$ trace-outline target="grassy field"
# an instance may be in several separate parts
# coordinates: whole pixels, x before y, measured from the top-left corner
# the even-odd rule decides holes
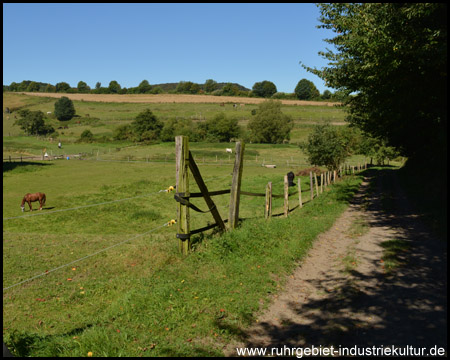
[[[83,160],[3,162],[3,339],[16,355],[27,356],[96,356],[222,356],[222,346],[240,335],[240,331],[253,320],[256,313],[268,304],[271,295],[282,289],[285,276],[305,254],[318,234],[328,229],[343,210],[361,182],[361,176],[351,176],[329,188],[313,202],[309,202],[309,177],[302,178],[305,206],[292,212],[289,217],[264,220],[264,197],[241,197],[240,217],[244,219],[237,230],[220,235],[213,230],[193,236],[193,252],[186,257],[179,254],[175,227],[164,226],[176,216],[176,203],[172,194],[163,190],[175,185],[174,142],[149,145],[113,142],[85,144],[75,142],[84,129],[90,129],[94,134],[110,136],[115,126],[132,121],[140,111],[148,107],[163,121],[176,116],[202,121],[222,111],[245,125],[256,105],[249,103],[235,111],[230,103],[222,107],[215,103],[108,103],[74,100],[78,116],[68,123],[69,129],[61,129],[59,138],[53,140],[24,136],[13,123],[15,111],[20,108],[53,112],[55,98],[4,93],[4,105],[13,109],[13,114],[3,114],[3,158],[42,154],[43,148],[50,155],[84,154]],[[284,104],[282,109],[296,120],[291,145],[246,144],[242,190],[263,193],[268,181],[272,181],[274,194],[283,194],[283,175],[310,166],[296,143],[306,138],[313,123],[343,121],[343,110],[327,106],[309,106]],[[190,143],[190,148],[210,191],[230,188],[234,156],[225,153],[225,148],[235,144]],[[46,192],[47,202],[43,211],[21,213],[20,203],[25,192]],[[191,212],[191,230],[212,223],[211,215]],[[213,198],[223,218],[228,218],[229,194]],[[282,213],[283,199],[273,199],[273,214]],[[207,209],[203,200],[194,198],[193,203],[202,209]],[[363,163],[363,157],[352,157],[349,164]],[[199,191],[191,177],[190,192]],[[275,169],[264,168],[261,164],[277,164]],[[291,201],[291,208],[298,204],[295,195]],[[58,121],[50,117],[50,123],[56,127]],[[56,146],[61,138],[62,150]]]
[[[239,329],[249,323],[262,304],[267,304],[269,296],[283,288],[283,277],[305,253],[317,235],[331,226],[335,218],[343,211],[361,179],[356,175],[335,185],[318,198],[293,212],[287,219],[275,218],[268,222],[262,219],[264,210],[263,198],[245,197],[241,202],[241,217],[247,218],[238,230],[220,237],[212,231],[194,238],[194,252],[185,258],[179,254],[175,227],[162,226],[175,217],[176,207],[172,194],[160,191],[174,184],[175,170],[173,163],[77,161],[60,160],[51,162],[17,163],[4,163],[3,178],[3,286],[3,315],[4,339],[18,356],[86,356],[90,351],[95,356],[190,356],[221,355],[221,346],[239,335]],[[274,182],[274,194],[282,193],[284,168],[270,169],[248,164],[244,168],[242,190],[262,192],[268,181]],[[203,164],[199,161],[200,170],[210,190],[230,188],[232,164]],[[28,192],[43,191],[48,195],[44,211],[22,213],[19,206],[22,196]],[[209,214],[191,213],[192,229],[206,225],[212,218]],[[228,195],[214,198],[222,216],[227,219]],[[275,199],[273,213],[282,212],[282,199]],[[191,192],[198,191],[191,178]],[[204,202],[198,200],[194,203],[205,209]],[[197,158],[201,158],[201,148],[197,148]],[[302,178],[306,188],[310,179]],[[307,191],[303,199],[310,199]]]
[[[179,102],[188,97],[185,101],[190,100],[193,96],[181,95],[173,95],[177,101],[148,103],[140,102],[133,102],[133,95],[116,96],[111,96],[116,102],[110,102],[79,100],[73,100],[77,115],[72,120],[61,123],[50,114],[48,122],[57,130],[62,141],[66,143],[73,142],[78,139],[84,130],[89,129],[97,136],[111,136],[114,128],[122,124],[131,123],[139,113],[148,108],[163,122],[171,118],[186,118],[195,121],[203,121],[212,117],[223,111],[228,117],[237,119],[240,124],[244,129],[252,116],[250,112],[258,107],[257,103],[251,103],[237,109],[233,109],[233,102],[227,103],[222,107],[218,103],[208,102],[195,102],[187,103]],[[294,128],[291,134],[291,143],[296,143],[305,139],[310,131],[312,124],[327,122],[337,124],[344,124],[345,113],[342,109],[326,105],[326,103],[302,102],[298,104],[282,104],[282,111],[294,118]],[[27,108],[33,111],[39,110],[45,113],[54,111],[54,104],[58,98],[25,95],[18,93],[3,93],[3,106],[12,109]],[[18,113],[7,114],[3,113],[3,130],[4,136],[16,137],[23,133],[18,126],[13,125]],[[91,95],[91,98],[98,99],[102,95]],[[57,129],[63,125],[67,125],[69,129]],[[205,99],[204,95],[193,97],[197,99]],[[243,101],[247,98],[237,98],[237,101]],[[211,96],[216,101],[220,97]],[[263,99],[250,99],[259,102]],[[123,99],[130,102],[117,102]],[[147,98],[141,94],[142,99]]]

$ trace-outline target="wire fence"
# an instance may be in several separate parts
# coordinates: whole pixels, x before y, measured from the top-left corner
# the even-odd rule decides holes
[[[103,249],[70,262],[57,267],[22,281],[2,289],[5,291],[12,288],[25,283],[29,282],[38,278],[49,274],[53,272],[76,263],[94,256],[125,243],[138,238],[149,234],[153,232],[166,226],[170,226],[170,225],[174,224],[174,219],[162,225],[152,229],[144,233],[139,234],[129,238],[120,242],[107,247]]]

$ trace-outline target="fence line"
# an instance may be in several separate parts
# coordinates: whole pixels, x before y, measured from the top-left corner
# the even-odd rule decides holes
[[[176,236],[179,240],[179,248],[182,254],[187,254],[191,247],[191,235],[197,233],[211,229],[217,226],[223,231],[227,230],[221,217],[211,197],[212,196],[230,193],[230,199],[228,225],[228,230],[235,229],[239,220],[239,208],[241,195],[266,197],[265,218],[284,215],[286,218],[294,209],[303,207],[301,192],[310,192],[310,202],[323,191],[323,186],[330,185],[349,172],[355,175],[355,167],[346,164],[333,171],[328,171],[320,176],[321,185],[319,190],[317,173],[310,171],[309,191],[302,191],[299,177],[298,186],[299,190],[289,195],[289,182],[288,175],[284,175],[284,195],[272,195],[272,182],[268,183],[265,193],[255,193],[241,190],[241,181],[244,163],[243,157],[245,145],[242,141],[236,143],[235,157],[231,189],[210,192],[205,185],[189,147],[188,136],[176,136],[176,188],[175,199],[177,203],[177,213],[178,227]],[[215,223],[200,229],[190,230],[190,222],[189,209],[202,213],[212,213]],[[284,213],[272,215],[272,198],[279,198],[284,197]],[[195,180],[199,186],[201,193],[189,193],[189,177],[188,170],[191,170]],[[194,197],[203,197],[208,206],[208,210],[202,211],[188,200]],[[289,197],[298,194],[299,199],[299,205],[289,209]],[[356,170],[359,171],[367,167],[367,162],[363,165],[357,164]],[[314,197],[314,184],[316,195]]]
[[[108,250],[115,247],[130,241],[148,234],[161,228],[166,226],[170,226],[174,222],[170,221],[162,225],[152,229],[146,232],[132,237],[103,249],[96,252],[73,261],[57,267],[53,269],[45,271],[45,272],[25,280],[5,288],[2,289],[5,291],[16,286],[20,285],[33,280],[42,276],[47,275],[50,273],[65,267],[86,259]]]

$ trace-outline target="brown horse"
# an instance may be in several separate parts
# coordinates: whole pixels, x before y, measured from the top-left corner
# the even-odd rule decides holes
[[[45,205],[46,197],[47,196],[43,193],[38,192],[33,194],[28,193],[24,196],[21,204],[22,212],[24,212],[25,204],[26,201],[30,207],[30,211],[33,211],[32,208],[31,202],[39,201],[40,205],[39,211],[40,210],[42,210],[42,206]]]

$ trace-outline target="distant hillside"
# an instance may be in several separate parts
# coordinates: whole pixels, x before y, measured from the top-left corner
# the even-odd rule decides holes
[[[156,84],[152,84],[152,87],[159,87],[165,92],[167,92],[175,90],[179,83],[175,83],[168,83]],[[241,85],[236,83],[231,84],[237,86],[240,91],[251,91],[251,89],[249,89]],[[217,89],[220,90],[228,83],[217,83]],[[204,84],[197,84],[203,89]]]

